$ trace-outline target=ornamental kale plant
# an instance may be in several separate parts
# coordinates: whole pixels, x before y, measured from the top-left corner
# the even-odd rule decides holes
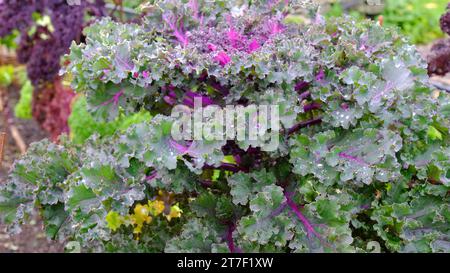
[[[150,12],[144,24],[123,24],[104,18],[85,29],[86,41],[79,45],[73,44],[64,72],[72,76],[72,88],[86,96],[88,109],[98,121],[112,121],[120,115],[132,115],[144,109],[150,112],[152,117],[112,136],[93,136],[80,146],[63,138],[58,145],[45,140],[32,145],[26,155],[15,163],[8,180],[0,189],[0,213],[12,232],[18,232],[34,208],[38,208],[43,218],[47,236],[81,246],[83,252],[381,252],[450,252],[449,201],[450,173],[449,119],[450,113],[449,94],[434,91],[428,82],[427,66],[413,46],[391,29],[381,27],[372,21],[355,21],[349,18],[322,19],[312,3],[288,1],[149,1],[145,8]],[[278,105],[280,118],[279,143],[277,149],[268,149],[265,139],[277,130],[271,127],[255,141],[191,139],[175,140],[172,135],[173,124],[178,120],[171,115],[172,108],[182,104],[190,111],[199,98],[203,106]],[[283,19],[292,12],[301,13],[313,19],[311,25],[289,25]]]

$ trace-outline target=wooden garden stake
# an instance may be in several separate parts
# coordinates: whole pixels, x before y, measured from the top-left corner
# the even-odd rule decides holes
[[[18,129],[14,124],[13,117],[12,117],[10,108],[8,106],[7,97],[5,90],[2,88],[0,88],[0,113],[4,114],[3,115],[3,118],[7,127],[9,128],[11,135],[15,142],[21,154],[23,154],[26,152],[27,146]]]
[[[3,156],[5,143],[6,141],[6,133],[2,132],[0,134],[0,167],[2,166]]]

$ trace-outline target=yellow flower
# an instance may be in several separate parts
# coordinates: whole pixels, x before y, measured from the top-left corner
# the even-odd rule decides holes
[[[156,201],[149,201],[148,204],[150,208],[151,214],[154,216],[156,216],[160,214],[165,210],[165,206],[164,202],[159,200],[154,200]]]
[[[138,234],[139,234],[143,231],[142,230],[143,225],[137,225],[139,226],[135,226],[133,230],[133,233]]]
[[[149,217],[150,210],[150,208],[148,205],[144,205],[138,204],[134,209],[134,214],[137,220],[140,222],[144,223],[144,222],[148,224],[151,220],[152,219],[150,215]]]
[[[117,212],[113,211],[111,211],[107,214],[106,219],[107,225],[112,231],[116,231],[124,222],[124,218],[120,216]]]
[[[144,223],[148,224],[152,221],[152,217],[149,215],[150,211],[150,206],[146,205],[137,204],[134,209],[134,213],[131,217],[132,223],[137,226],[135,227],[133,232],[137,234],[141,233],[142,229]]]
[[[181,217],[181,213],[184,212],[179,208],[178,203],[176,205],[172,206],[169,214],[167,215],[165,215],[168,221],[171,221],[172,218],[177,218]]]

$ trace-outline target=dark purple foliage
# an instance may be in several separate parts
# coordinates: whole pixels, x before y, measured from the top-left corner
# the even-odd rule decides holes
[[[428,64],[428,73],[431,77],[431,75],[438,75],[442,76],[450,72],[450,39],[444,39],[438,41],[432,46],[431,51],[427,58]],[[447,12],[441,16],[440,20],[440,24],[442,31],[450,35],[450,3],[447,8]]]
[[[430,55],[428,57],[428,75],[438,75],[442,76],[446,74],[450,71],[450,39],[443,39],[438,41],[432,46]]]
[[[448,33],[446,34],[450,35],[450,13],[448,12],[444,14],[443,14],[440,19],[440,26],[443,32]],[[450,3],[447,8],[448,9],[450,9]]]
[[[68,52],[70,45],[74,40],[79,41],[81,37],[84,24],[84,17],[86,13],[98,16],[104,15],[104,4],[103,0],[98,0],[93,3],[86,1],[82,1],[80,5],[70,5],[64,0],[54,0],[38,1],[24,0],[20,1],[14,0],[5,0],[0,2],[0,38],[11,34],[16,28],[20,33],[20,39],[17,52],[19,62],[27,64],[27,69],[28,75],[33,84],[37,86],[44,83],[53,81],[58,74],[60,67],[60,57]],[[33,13],[38,13],[42,15],[47,15],[51,18],[52,30],[46,26],[37,26],[33,18]],[[37,27],[35,31],[30,33],[33,27]]]

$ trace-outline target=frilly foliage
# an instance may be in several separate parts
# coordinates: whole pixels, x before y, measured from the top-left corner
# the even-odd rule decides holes
[[[311,25],[288,25],[284,20],[286,13],[300,10],[295,4],[284,6],[285,1],[262,1],[258,4],[243,5],[244,1],[203,2],[189,1],[153,1],[146,6],[152,13],[144,25],[122,24],[104,18],[86,29],[86,43],[72,47],[66,72],[73,75],[73,88],[86,94],[89,110],[99,120],[113,120],[121,111],[129,115],[145,109],[152,113],[153,119],[135,125],[110,137],[92,137],[83,145],[76,145],[64,139],[58,144],[43,141],[32,145],[28,153],[17,162],[0,194],[1,219],[16,231],[35,207],[40,209],[48,236],[81,243],[82,251],[173,252],[370,252],[376,249],[385,252],[450,252],[450,217],[449,194],[450,180],[449,95],[432,89],[428,83],[426,65],[414,48],[396,33],[369,21],[357,22],[347,18],[325,21],[311,9],[303,14],[313,15]],[[281,143],[276,151],[264,152],[264,145],[240,143],[236,141],[193,141],[186,150],[187,143],[174,143],[169,130],[175,120],[169,116],[173,104],[187,103],[192,92],[218,105],[275,102],[280,104],[282,123]]]

